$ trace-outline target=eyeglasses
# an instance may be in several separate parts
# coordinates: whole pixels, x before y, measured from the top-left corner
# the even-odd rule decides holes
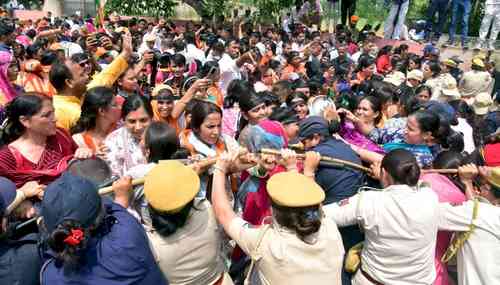
[[[78,66],[79,65],[83,68],[84,68],[89,65],[89,61],[87,60],[83,60],[85,61],[78,62]]]

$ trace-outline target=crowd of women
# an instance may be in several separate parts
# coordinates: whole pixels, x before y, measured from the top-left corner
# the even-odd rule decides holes
[[[500,284],[500,134],[500,62],[497,54],[479,54],[467,63],[457,57],[442,59],[434,46],[427,46],[421,54],[409,53],[407,45],[376,47],[374,33],[338,25],[333,33],[321,32],[298,23],[263,28],[249,21],[217,25],[124,19],[113,13],[97,28],[91,20],[78,17],[21,21],[8,18],[0,18],[0,101],[1,105],[0,158],[0,213],[3,217],[0,232],[0,284],[304,284],[312,282],[324,284]],[[341,159],[335,163],[325,161],[325,157]]]

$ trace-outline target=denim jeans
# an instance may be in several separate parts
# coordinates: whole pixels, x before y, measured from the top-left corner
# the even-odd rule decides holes
[[[384,38],[389,39],[394,39],[399,40],[401,31],[405,21],[406,15],[408,11],[409,5],[409,0],[399,4],[392,2],[391,8],[384,25]],[[397,21],[395,25],[394,23],[396,18],[397,16]]]
[[[456,26],[457,22],[459,13],[462,13],[461,23],[462,27],[462,42],[464,42],[468,34],[468,29],[469,19],[471,8],[471,0],[452,0],[452,14],[449,32],[449,36],[451,41],[455,40]]]
[[[434,16],[437,12],[438,18],[437,26],[434,27],[435,36],[438,38],[441,36],[443,29],[445,23],[447,19],[447,12],[449,4],[449,0],[431,0],[430,5],[427,11],[427,18],[426,25],[425,29],[427,37],[430,37],[433,31],[434,20]]]

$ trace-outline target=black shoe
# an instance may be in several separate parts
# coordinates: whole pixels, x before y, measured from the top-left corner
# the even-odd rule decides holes
[[[441,36],[434,36],[431,41],[431,42],[433,45],[437,45],[439,41],[440,37]]]

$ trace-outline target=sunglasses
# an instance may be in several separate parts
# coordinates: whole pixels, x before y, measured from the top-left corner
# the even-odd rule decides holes
[[[87,67],[89,65],[89,61],[88,60],[84,60],[77,63],[77,64],[81,66],[83,68]]]

